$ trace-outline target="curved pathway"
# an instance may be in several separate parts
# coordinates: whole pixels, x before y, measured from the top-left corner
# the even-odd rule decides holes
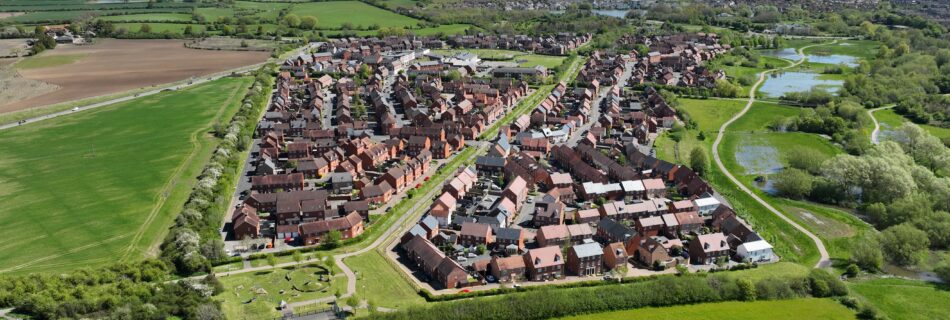
[[[874,124],[874,128],[870,135],[870,139],[873,144],[879,144],[880,122],[874,117],[874,112],[884,109],[889,109],[894,107],[893,105],[891,106],[881,107],[868,110],[868,114],[872,120]]]
[[[819,250],[820,258],[814,268],[820,268],[829,267],[831,263],[828,252],[820,238],[783,214],[750,190],[733,175],[726,167],[721,159],[719,152],[719,146],[726,132],[728,126],[743,116],[753,105],[756,100],[755,94],[757,89],[765,80],[767,74],[780,70],[792,68],[800,64],[805,61],[804,50],[811,47],[829,44],[835,44],[837,40],[832,42],[823,44],[816,44],[803,47],[798,50],[800,58],[789,66],[767,70],[760,73],[757,82],[751,87],[747,104],[741,111],[722,125],[713,144],[713,156],[717,166],[726,176],[731,181],[741,190],[777,216],[794,227],[796,229],[811,238]]]

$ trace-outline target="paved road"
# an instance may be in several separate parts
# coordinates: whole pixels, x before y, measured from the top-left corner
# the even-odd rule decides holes
[[[867,111],[874,124],[874,128],[870,136],[871,142],[874,144],[879,144],[879,138],[880,126],[879,122],[874,115],[875,112],[884,109],[894,108],[893,104],[892,106],[881,107],[873,109]]]
[[[613,86],[604,86],[599,93],[595,92],[595,98],[591,105],[591,112],[586,123],[576,129],[565,144],[570,147],[575,147],[587,131],[599,120],[602,109],[607,106],[602,106],[603,101]],[[634,65],[633,61],[625,64],[625,70],[621,76],[617,84],[619,85],[624,86],[631,76]]]
[[[796,229],[811,238],[819,250],[820,258],[814,268],[822,268],[829,267],[831,263],[828,252],[820,238],[783,214],[750,190],[734,176],[726,167],[721,159],[719,151],[719,146],[726,132],[728,126],[743,116],[753,105],[756,100],[755,96],[756,90],[765,80],[766,75],[775,71],[791,68],[797,66],[806,60],[803,51],[808,48],[825,44],[816,44],[803,47],[798,50],[800,59],[786,67],[767,70],[760,73],[757,81],[750,90],[747,104],[740,112],[726,122],[720,127],[719,132],[713,145],[713,154],[715,162],[721,171],[736,185],[745,193],[761,204],[771,212],[794,227]],[[829,44],[833,44],[837,42],[836,40]]]

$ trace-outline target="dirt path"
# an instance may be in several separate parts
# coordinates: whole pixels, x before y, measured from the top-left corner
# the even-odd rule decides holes
[[[837,43],[838,39],[829,43],[815,44],[803,47],[798,50],[800,59],[785,67],[767,70],[760,73],[757,82],[751,87],[747,104],[740,112],[723,124],[720,128],[713,145],[713,155],[717,166],[737,187],[771,212],[792,226],[812,239],[819,251],[820,257],[819,261],[816,263],[815,268],[822,268],[829,267],[831,263],[828,252],[820,238],[797,223],[789,218],[750,190],[733,175],[726,167],[721,159],[719,148],[728,126],[739,119],[750,110],[756,100],[756,90],[765,80],[766,75],[775,71],[787,69],[797,66],[805,61],[804,49],[817,46]]]
[[[868,110],[868,114],[872,120],[874,124],[874,128],[870,135],[870,139],[873,144],[879,144],[880,123],[879,122],[874,115],[875,112],[880,110],[893,108],[895,106],[891,106],[881,107]]]

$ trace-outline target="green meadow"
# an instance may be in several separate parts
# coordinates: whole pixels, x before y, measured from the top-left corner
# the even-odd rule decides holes
[[[332,29],[341,28],[343,24],[348,23],[355,27],[361,26],[366,27],[374,24],[383,27],[409,27],[414,26],[420,21],[416,19],[372,6],[358,1],[334,1],[330,2],[320,2],[293,4],[290,11],[300,16],[315,16],[318,20],[318,29]]]
[[[215,144],[209,132],[214,122],[227,120],[239,107],[241,98],[251,82],[251,78],[227,78],[180,91],[166,92],[113,105],[0,131],[0,197],[6,204],[0,210],[0,223],[7,227],[0,248],[0,274],[73,270],[77,267],[104,265],[121,260],[132,260],[151,254],[185,201],[205,161],[209,158]]]
[[[908,280],[896,278],[883,278],[849,283],[850,290],[859,297],[872,304],[891,319],[915,320],[946,319],[950,318],[950,293],[946,287],[920,281]]]

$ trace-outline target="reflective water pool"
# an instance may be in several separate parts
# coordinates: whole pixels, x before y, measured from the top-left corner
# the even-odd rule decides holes
[[[807,72],[784,72],[782,73],[772,74],[768,77],[763,85],[759,88],[759,92],[769,97],[776,98],[780,97],[790,92],[800,92],[807,91],[815,87],[824,89],[831,93],[836,93],[843,84],[843,80],[829,80],[819,79],[820,74]]]

